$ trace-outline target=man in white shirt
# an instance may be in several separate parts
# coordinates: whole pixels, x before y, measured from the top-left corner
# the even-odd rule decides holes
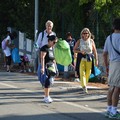
[[[56,35],[56,33],[52,31],[53,27],[53,22],[49,20],[48,20],[45,25],[46,27],[46,29],[42,32],[39,33],[38,38],[36,43],[38,46],[40,48],[45,45],[48,44],[48,40],[47,36],[50,35]]]
[[[44,31],[39,33],[38,38],[36,44],[38,48],[37,47],[37,51],[41,52],[40,51],[40,48],[45,45],[48,44],[48,37],[46,36],[51,35],[55,35],[56,37],[56,33],[52,31],[53,27],[53,25],[54,25],[52,21],[48,20],[45,24],[46,28]],[[38,58],[37,56],[37,65],[36,65],[38,68],[38,64],[39,62],[40,64],[40,59],[38,63],[38,60],[39,56]]]

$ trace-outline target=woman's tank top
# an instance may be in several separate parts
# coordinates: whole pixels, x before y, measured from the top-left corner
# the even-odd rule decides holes
[[[84,51],[88,54],[92,53],[92,40],[91,39],[84,41],[86,40],[80,39],[80,43],[79,47],[80,51]]]

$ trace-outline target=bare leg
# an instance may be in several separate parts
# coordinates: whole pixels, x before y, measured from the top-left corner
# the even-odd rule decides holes
[[[120,89],[120,88],[116,87],[115,86],[114,91],[112,97],[112,105],[113,107],[117,107],[119,99]]]
[[[44,88],[45,96],[45,97],[49,97],[50,89],[51,88]]]
[[[111,106],[112,104],[112,96],[114,91],[114,87],[109,87],[108,93],[107,96],[107,102],[108,106]]]
[[[7,65],[7,71],[10,71],[10,65]]]

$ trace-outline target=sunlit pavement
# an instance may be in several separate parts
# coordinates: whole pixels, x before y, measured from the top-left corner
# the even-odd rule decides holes
[[[54,102],[50,104],[47,104],[43,102],[43,96],[44,98],[43,89],[38,80],[36,75],[30,75],[18,73],[14,73],[0,72],[0,119],[3,120],[35,120],[62,120],[88,120],[88,116],[90,119],[97,120],[106,120],[106,119],[103,114],[105,110],[106,106],[106,95],[107,89],[103,89],[91,86],[88,86],[88,88],[89,94],[84,94],[82,90],[80,85],[75,83],[63,81],[56,81],[52,88],[51,93],[51,97],[53,98]]]

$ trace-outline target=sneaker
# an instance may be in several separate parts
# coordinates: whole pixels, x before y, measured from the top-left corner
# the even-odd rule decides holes
[[[79,78],[75,78],[74,81],[75,82],[80,82]]]
[[[31,72],[31,69],[28,69],[28,72]]]
[[[120,119],[120,114],[117,110],[117,113],[115,115],[111,113],[109,114],[109,118],[112,119]]]
[[[110,112],[111,111],[107,111],[104,115],[105,115],[105,117],[109,118]]]
[[[44,97],[44,102],[47,103],[52,103],[53,101],[51,97]]]
[[[88,93],[87,87],[84,87],[82,88],[84,93]]]

